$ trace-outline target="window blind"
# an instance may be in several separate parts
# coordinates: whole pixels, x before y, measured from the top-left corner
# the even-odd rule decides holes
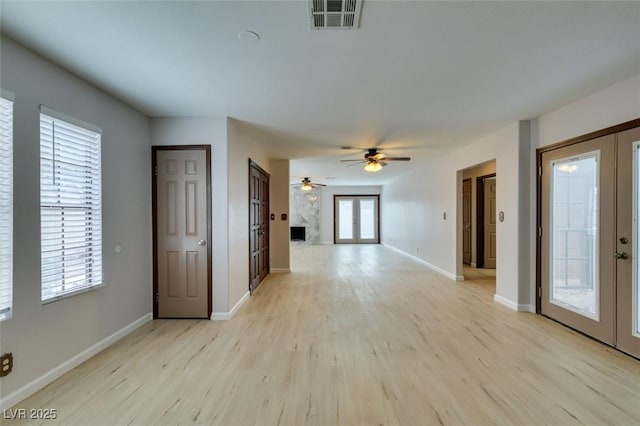
[[[102,284],[102,228],[101,205],[101,134],[94,131],[41,112],[40,121],[41,268],[41,294],[43,302],[51,301],[95,287]]]
[[[13,276],[12,272],[13,264],[12,257],[13,243],[12,239],[13,229],[13,102],[0,97],[0,320],[10,318],[12,314],[12,292],[13,288],[12,281]]]

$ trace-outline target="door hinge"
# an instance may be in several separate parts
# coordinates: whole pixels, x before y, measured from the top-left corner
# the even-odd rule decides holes
[[[541,298],[541,287],[538,287],[537,290],[537,297],[540,298]]]
[[[540,177],[542,176],[543,170],[542,166],[539,166],[539,168],[538,172]]]
[[[158,176],[158,168],[156,165],[154,168],[154,176]]]
[[[159,302],[159,293],[156,293],[155,296],[155,301],[158,302]]]
[[[538,227],[538,237],[541,237],[542,235],[542,228],[540,227]]]

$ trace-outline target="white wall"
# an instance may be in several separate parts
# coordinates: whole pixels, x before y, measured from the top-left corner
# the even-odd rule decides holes
[[[536,206],[536,190],[537,181],[535,175],[536,149],[579,136],[629,121],[640,118],[640,74],[584,98],[541,116],[537,119],[532,121],[532,140],[529,163],[531,171],[530,190],[530,206]],[[530,253],[535,253],[536,245],[536,214],[532,210],[530,218]],[[535,261],[535,256],[530,257],[530,282],[535,283],[536,278]],[[533,301],[535,289],[533,285],[530,289],[530,296]]]
[[[0,395],[4,398],[110,335],[150,313],[152,309],[151,214],[151,169],[148,121],[145,116],[69,73],[25,49],[9,39],[2,38],[0,69],[2,88],[15,93],[14,116],[14,317],[0,323],[0,352],[14,352],[14,372],[0,380]],[[104,287],[42,306],[40,299],[39,150],[39,108],[40,104],[102,128],[103,236]],[[113,248],[117,243],[122,246],[122,255],[116,255]]]
[[[227,140],[226,117],[221,118],[155,118],[150,120],[150,134],[151,144],[155,146],[178,145],[210,145],[211,149],[212,223],[212,268],[213,312],[228,312],[228,286],[229,276],[227,192],[228,183],[227,168]]]
[[[252,160],[268,173],[270,169],[269,152],[268,154],[269,142],[267,136],[237,120],[228,117],[227,124],[228,158],[228,168],[229,250],[229,310],[248,293],[249,281],[249,239],[248,228],[249,224],[248,187],[249,178],[248,159]]]
[[[333,199],[334,195],[377,195],[381,193],[381,186],[328,186],[321,189],[320,194],[320,244],[333,244],[334,234],[334,210]]]
[[[498,211],[505,211],[505,222],[498,224],[498,253],[496,299],[516,309],[533,310],[535,305],[536,193],[536,149],[548,145],[635,119],[640,118],[640,74],[532,120],[513,123],[490,135],[452,152],[426,162],[422,170],[399,178],[383,187],[381,204],[383,211],[382,239],[384,243],[397,248],[430,264],[450,277],[460,276],[461,253],[455,249],[461,245],[461,235],[456,235],[455,221],[449,221],[450,216],[461,222],[461,199],[460,188],[462,177],[460,170],[495,158],[497,170],[497,199]],[[448,213],[447,222],[441,218],[444,211]]]
[[[451,278],[461,278],[462,261],[460,248],[462,243],[461,224],[462,196],[461,192],[463,169],[495,159],[497,176],[497,210],[505,212],[505,221],[497,224],[497,270],[496,299],[514,308],[529,309],[529,294],[521,300],[519,296],[519,279],[522,272],[521,253],[524,249],[528,267],[528,243],[522,250],[518,245],[515,236],[519,235],[519,228],[524,226],[528,232],[528,223],[520,219],[522,213],[521,198],[528,198],[528,192],[520,190],[519,162],[521,149],[529,151],[528,146],[521,147],[521,127],[528,128],[527,121],[509,125],[477,141],[437,158],[427,161],[420,170],[397,179],[384,186],[382,192],[382,242],[424,261]]]
[[[538,135],[537,140],[533,141],[536,147],[541,147],[599,130],[618,124],[640,118],[640,74],[596,93],[541,116],[537,119]]]

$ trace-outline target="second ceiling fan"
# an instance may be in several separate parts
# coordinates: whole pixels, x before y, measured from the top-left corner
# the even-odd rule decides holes
[[[301,182],[301,183],[297,184],[293,184],[290,186],[295,187],[300,187],[301,190],[305,192],[317,187],[324,187],[327,185],[316,183],[312,183],[309,177],[304,177]]]

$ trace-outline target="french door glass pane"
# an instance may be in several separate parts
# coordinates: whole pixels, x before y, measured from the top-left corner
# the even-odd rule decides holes
[[[551,212],[552,223],[551,230],[551,302],[586,316],[597,319],[599,306],[598,277],[599,193],[598,153],[591,153],[577,158],[555,161],[553,165],[551,188],[552,195]]]
[[[353,200],[339,200],[338,203],[339,224],[338,237],[340,239],[353,239]]]
[[[375,239],[375,201],[372,199],[360,199],[360,238],[365,239]]]

